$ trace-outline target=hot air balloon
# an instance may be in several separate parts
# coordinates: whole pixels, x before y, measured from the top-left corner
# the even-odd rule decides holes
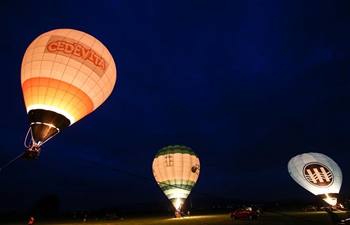
[[[310,152],[298,155],[294,157],[289,161],[288,165],[288,169],[289,173],[294,180],[301,186],[315,195],[320,197],[329,204],[333,206],[337,204],[337,196],[340,190],[342,182],[342,172],[337,163],[327,156],[323,154]]]
[[[198,157],[194,151],[190,148],[185,146],[175,145],[170,145],[159,150],[155,156],[153,161],[152,168],[154,177],[159,186],[167,197],[171,202],[177,211],[179,211],[190,193],[196,182],[199,176],[200,168],[200,162]]]
[[[32,161],[36,159],[40,152],[40,146],[56,135],[61,131],[70,126],[98,108],[110,95],[115,85],[117,77],[116,65],[111,54],[105,46],[98,40],[92,36],[81,31],[70,29],[55,29],[42,34],[35,39],[28,47],[23,57],[21,69],[21,83],[24,100],[29,120],[30,126],[24,141],[24,144],[27,149],[21,158]]]

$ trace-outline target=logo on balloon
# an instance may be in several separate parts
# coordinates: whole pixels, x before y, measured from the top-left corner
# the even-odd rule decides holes
[[[309,163],[304,166],[304,176],[307,181],[311,184],[315,186],[323,188],[328,187],[333,183],[333,178],[334,176],[331,170],[324,165],[319,163]]]
[[[48,42],[46,46],[45,53],[55,53],[66,56],[69,55],[69,57],[74,56],[73,58],[88,67],[92,70],[101,78],[108,67],[108,64],[105,59],[90,48],[82,43],[78,43],[74,40],[66,37],[56,36],[52,36]]]

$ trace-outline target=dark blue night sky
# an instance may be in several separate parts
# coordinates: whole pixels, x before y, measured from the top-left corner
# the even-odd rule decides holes
[[[68,1],[21,0],[0,2],[1,51],[0,92],[0,166],[2,167],[24,151],[23,141],[29,126],[21,89],[20,70],[23,55],[28,45],[40,34],[56,28],[70,28],[84,31],[96,37],[110,50],[117,65],[118,77],[114,91],[104,104],[91,114],[62,132],[44,145],[36,162],[30,163],[18,159],[3,168],[0,172],[0,211],[27,210],[42,196],[54,193],[62,200],[61,208],[78,210],[113,205],[167,200],[154,180],[151,167],[154,156],[164,146],[176,144],[189,146],[197,153],[201,161],[201,173],[191,195],[201,197],[200,193],[227,199],[239,198],[276,201],[290,197],[308,198],[314,195],[298,185],[288,174],[287,163],[293,156],[306,152],[319,152],[327,155],[337,162],[343,171],[343,184],[340,194],[350,195],[349,108],[350,42],[350,1],[265,1],[183,0],[155,1],[130,0]]]

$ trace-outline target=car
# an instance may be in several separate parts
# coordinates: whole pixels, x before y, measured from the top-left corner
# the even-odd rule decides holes
[[[232,220],[246,218],[253,220],[251,219],[257,219],[260,215],[260,213],[258,211],[254,210],[250,207],[245,207],[247,208],[240,208],[234,211],[229,214]]]
[[[316,211],[317,210],[317,206],[312,205],[308,205],[308,206],[301,210],[306,211]]]
[[[331,210],[332,211],[337,211],[338,209],[338,207],[336,206],[332,206],[328,205],[330,206],[324,206],[320,207],[320,209],[326,211],[327,208]]]

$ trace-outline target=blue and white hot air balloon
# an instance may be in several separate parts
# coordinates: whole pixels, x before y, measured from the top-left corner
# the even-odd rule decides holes
[[[333,206],[337,204],[337,199],[336,197],[339,193],[342,183],[342,173],[340,168],[337,163],[327,156],[323,154],[311,152],[298,155],[294,157],[289,161],[288,166],[288,170],[291,177],[300,185],[304,188],[312,193],[317,196],[321,196],[327,203]]]

